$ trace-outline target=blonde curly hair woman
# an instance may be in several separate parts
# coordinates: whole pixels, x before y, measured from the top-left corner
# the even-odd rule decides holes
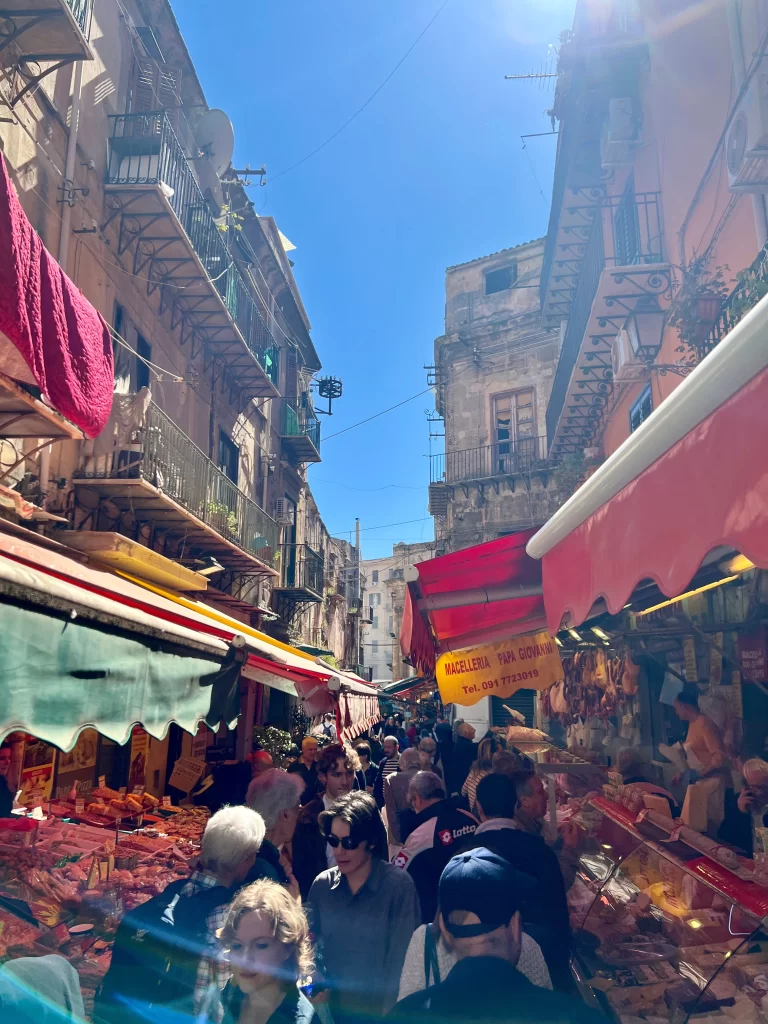
[[[232,902],[219,938],[233,974],[223,992],[211,993],[206,1015],[209,1021],[222,1020],[224,1024],[320,1024],[314,1008],[297,986],[308,982],[314,968],[307,918],[302,908],[283,887],[269,880],[261,880],[240,891]]]

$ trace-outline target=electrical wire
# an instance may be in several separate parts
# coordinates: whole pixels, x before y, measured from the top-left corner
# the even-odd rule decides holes
[[[324,149],[333,141],[362,113],[389,82],[434,23],[447,5],[450,0],[443,0],[442,4],[415,40],[392,70],[363,104],[347,121],[321,144],[305,156],[279,173],[270,177],[272,183],[305,163]]]
[[[327,441],[380,417],[402,406],[411,402],[425,394],[430,392],[433,388],[429,387],[385,409],[343,429],[332,434],[323,437],[323,443],[327,443]]]
[[[404,525],[429,520],[431,516],[421,518],[393,523],[385,524],[373,527],[369,527],[361,528],[361,532],[368,532],[400,525]],[[350,531],[346,530],[330,530],[329,532],[332,534],[355,532],[354,530]]]

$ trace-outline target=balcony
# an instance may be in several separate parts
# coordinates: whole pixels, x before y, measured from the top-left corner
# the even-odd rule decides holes
[[[464,482],[477,481],[509,476],[523,472],[528,472],[547,462],[547,439],[542,437],[527,437],[493,444],[431,456],[430,463],[430,483],[445,483],[451,485]]]
[[[298,401],[284,400],[283,405],[281,436],[282,446],[291,453],[297,462],[308,463],[317,463],[322,461],[319,451],[320,445],[320,421],[315,415],[311,406],[305,406]]]
[[[547,433],[550,444],[549,458],[580,452],[594,443],[613,396],[613,341],[631,313],[657,304],[671,294],[671,271],[663,255],[659,193],[634,193],[631,180],[621,196],[602,198],[595,208],[572,301],[566,330],[546,414]]]
[[[243,272],[236,263],[220,226],[216,222],[165,111],[110,116],[113,128],[110,140],[105,203],[111,212],[104,227],[117,224],[117,251],[120,256],[133,252],[133,273],[147,280],[147,295],[160,291],[160,311],[169,310],[172,330],[180,325],[182,346],[189,342],[193,358],[203,347],[222,360],[229,370],[229,385],[252,397],[275,397],[278,393],[278,346],[262,315]]]
[[[768,246],[764,246],[750,267],[740,277],[739,283],[724,302],[700,353],[702,357],[708,354],[740,321],[746,314],[768,291]]]
[[[277,591],[281,601],[287,600],[294,604],[299,603],[317,603],[322,600],[324,580],[324,557],[311,549],[308,545],[288,543],[280,547],[280,582],[273,587],[273,596]]]
[[[114,522],[116,508],[120,524],[149,523],[172,538],[183,539],[184,558],[214,556],[225,568],[247,574],[277,577],[273,566],[278,548],[279,526],[220,470],[165,413],[150,402],[144,426],[134,433],[129,443],[112,454],[87,458],[74,479],[78,506],[96,511],[107,507]]]
[[[7,23],[0,42],[0,52],[12,44],[25,62],[47,62],[68,63],[75,60],[89,60],[94,57],[88,42],[92,5],[92,0],[47,0],[46,4],[35,0],[5,0],[0,15]]]

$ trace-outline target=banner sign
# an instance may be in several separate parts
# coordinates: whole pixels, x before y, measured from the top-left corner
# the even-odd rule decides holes
[[[509,697],[522,688],[544,690],[565,677],[558,648],[548,631],[533,635],[517,637],[511,640],[442,655],[437,661],[436,676],[442,702],[471,706],[486,696]]]

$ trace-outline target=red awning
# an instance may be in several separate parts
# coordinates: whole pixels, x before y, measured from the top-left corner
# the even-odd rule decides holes
[[[536,530],[528,530],[420,563],[411,568],[401,638],[402,652],[420,672],[433,673],[437,656],[445,651],[462,649],[482,643],[495,641],[544,627],[544,617],[540,565],[526,553],[526,544]]]
[[[0,329],[21,353],[42,393],[52,406],[90,437],[94,437],[102,431],[110,415],[114,385],[112,342],[109,329],[102,317],[67,276],[45,247],[24,213],[8,174],[4,159],[0,153]]]
[[[709,553],[719,548],[737,550],[761,568],[768,568],[768,455],[764,442],[768,434],[768,297],[762,299],[680,386],[543,527],[528,545],[529,553],[543,560],[543,583],[548,625],[554,633],[567,615],[570,626],[585,621],[597,599],[603,598],[610,614],[618,614],[641,579],[652,579],[668,599],[684,592]]]

